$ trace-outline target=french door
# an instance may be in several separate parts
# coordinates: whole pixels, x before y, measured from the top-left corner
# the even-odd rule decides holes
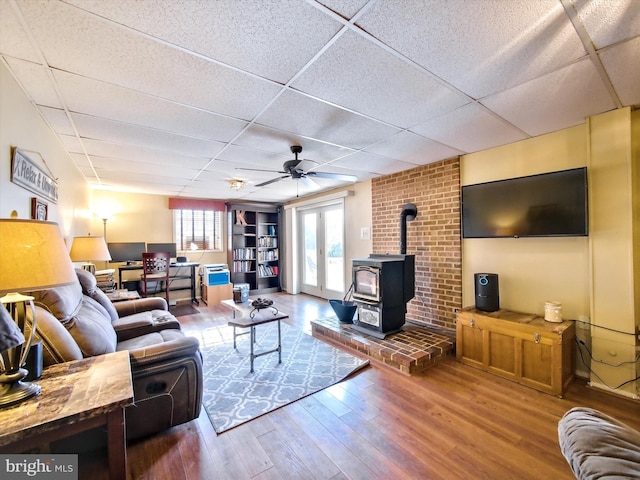
[[[301,268],[300,277],[301,292],[328,299],[341,298],[344,294],[345,281],[344,254],[344,213],[343,202],[340,203],[300,210],[298,215],[300,255],[299,264]]]

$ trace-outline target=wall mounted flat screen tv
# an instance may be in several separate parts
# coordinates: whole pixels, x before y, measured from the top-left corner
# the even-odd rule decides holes
[[[170,252],[170,258],[175,259],[177,256],[177,249],[175,243],[147,243],[147,252]]]
[[[537,237],[562,236],[588,236],[588,213],[587,168],[579,168],[466,186],[462,186],[462,238]]]
[[[140,262],[142,259],[142,254],[145,250],[146,246],[145,242],[124,242],[112,243],[108,243],[108,248],[114,263],[125,262],[129,264],[136,262]]]

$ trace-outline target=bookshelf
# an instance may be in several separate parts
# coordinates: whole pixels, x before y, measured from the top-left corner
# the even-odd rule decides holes
[[[280,291],[280,207],[268,204],[228,204],[228,260],[232,284],[247,283],[251,295]]]

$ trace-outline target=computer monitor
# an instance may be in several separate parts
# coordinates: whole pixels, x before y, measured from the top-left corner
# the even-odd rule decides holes
[[[177,255],[176,243],[147,243],[146,250],[148,252],[169,252],[171,259],[176,259]]]
[[[142,259],[142,254],[145,250],[145,242],[108,242],[108,248],[114,263],[125,262],[129,264],[136,262],[140,262]]]

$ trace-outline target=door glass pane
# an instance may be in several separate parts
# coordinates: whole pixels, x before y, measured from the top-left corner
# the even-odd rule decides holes
[[[305,257],[303,269],[303,283],[309,285],[316,286],[318,285],[317,274],[317,266],[318,256],[316,240],[317,222],[317,217],[315,213],[304,214],[303,221],[303,241]]]
[[[343,211],[341,207],[340,209],[327,210],[324,216],[325,220],[325,250],[326,248],[325,283],[328,290],[344,291],[344,269],[343,236]]]

